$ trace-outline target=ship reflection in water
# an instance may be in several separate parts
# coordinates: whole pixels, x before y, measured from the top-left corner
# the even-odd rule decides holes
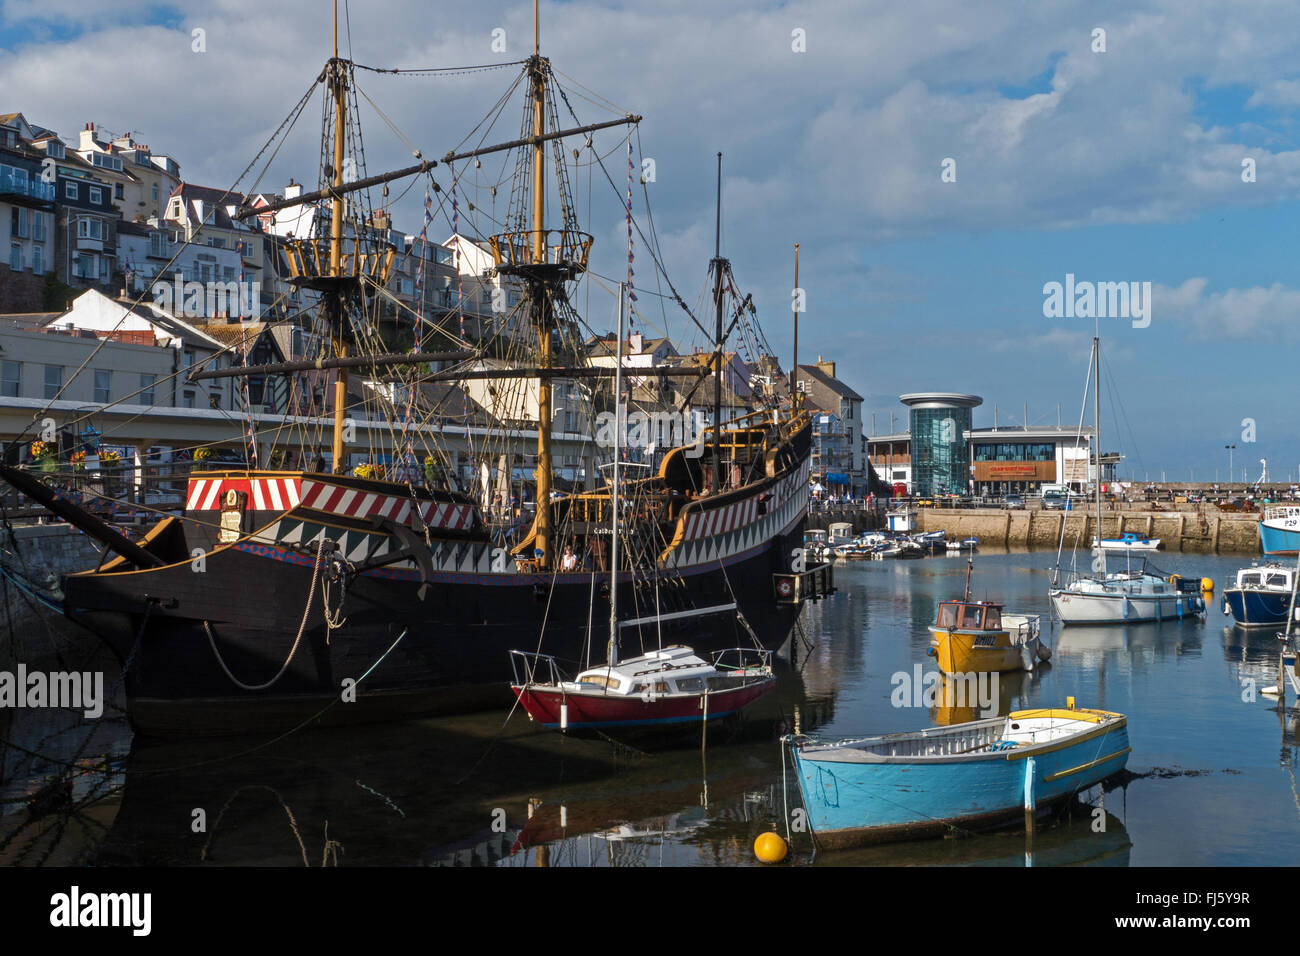
[[[711,729],[704,753],[697,738],[669,751],[648,753],[607,740],[566,738],[504,711],[298,735],[274,742],[246,739],[146,745],[132,739],[119,711],[109,706],[102,721],[79,721],[67,711],[0,711],[0,849],[5,865],[348,866],[690,866],[757,865],[751,848],[757,834],[792,824],[792,865],[1132,865],[1281,864],[1300,836],[1300,807],[1294,797],[1300,713],[1250,693],[1276,680],[1276,638],[1225,628],[1218,601],[1211,601],[1208,619],[1121,627],[1043,629],[1054,651],[1051,665],[1029,673],[1005,673],[974,702],[934,674],[932,694],[895,693],[901,680],[936,671],[925,628],[938,601],[960,592],[965,564],[934,559],[906,563],[868,562],[836,568],[840,592],[806,611],[801,638],[777,660],[778,686],[735,726]],[[777,740],[794,729],[826,735],[902,732],[1034,707],[1063,705],[1069,695],[1080,705],[1125,712],[1132,744],[1127,785],[1085,792],[1030,837],[1016,827],[996,833],[818,853],[798,826],[799,790]],[[1047,553],[995,553],[976,558],[985,596],[1047,617]],[[1179,572],[1222,579],[1231,559],[1181,555]],[[1216,642],[1224,653],[1203,653]]]

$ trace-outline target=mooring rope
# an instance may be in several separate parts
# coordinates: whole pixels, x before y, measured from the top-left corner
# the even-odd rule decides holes
[[[283,665],[273,678],[261,685],[250,685],[239,680],[231,671],[223,659],[217,647],[209,622],[204,619],[203,626],[215,658],[227,677],[239,688],[246,691],[262,691],[271,687],[283,676],[293,659],[304,635],[306,626],[320,573],[321,563],[326,537],[322,530],[308,596],[296,638]],[[328,606],[325,610],[327,625],[329,622]]]

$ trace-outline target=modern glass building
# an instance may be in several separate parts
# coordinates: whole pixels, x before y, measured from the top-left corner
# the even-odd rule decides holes
[[[900,401],[910,408],[910,441],[912,472],[912,494],[929,495],[950,493],[965,494],[969,491],[971,479],[970,447],[966,437],[972,428],[972,409],[983,403],[980,396],[957,393],[931,392],[900,395]]]

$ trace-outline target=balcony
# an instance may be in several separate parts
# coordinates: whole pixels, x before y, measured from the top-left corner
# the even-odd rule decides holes
[[[55,186],[25,177],[19,177],[11,169],[0,169],[0,195],[14,195],[26,197],[41,202],[53,202],[55,197]]]

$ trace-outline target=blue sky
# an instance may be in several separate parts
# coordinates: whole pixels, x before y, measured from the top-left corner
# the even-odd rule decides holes
[[[756,302],[770,342],[789,362],[793,242],[799,241],[808,312],[800,319],[801,358],[830,357],[885,428],[902,392],[944,388],[984,396],[975,424],[1019,423],[1026,402],[1032,424],[1077,421],[1092,321],[1043,317],[1043,285],[1073,273],[1078,280],[1150,282],[1154,291],[1150,327],[1102,318],[1103,353],[1125,422],[1102,424],[1136,476],[1226,478],[1227,442],[1254,478],[1264,457],[1274,478],[1298,477],[1300,434],[1292,412],[1300,285],[1295,276],[1300,188],[1300,39],[1289,4],[1178,1],[1005,3],[736,2],[574,3],[542,3],[543,49],[557,68],[620,106],[644,115],[639,144],[658,170],[649,192],[669,274],[688,302],[696,301],[712,249],[713,154],[725,152],[724,252]],[[328,5],[320,0],[97,4],[81,0],[0,0],[0,111],[18,111],[71,137],[90,119],[177,157],[187,180],[229,186],[318,71],[328,51]],[[351,3],[352,55],[373,65],[444,66],[516,60],[530,52],[531,3],[487,3],[447,9],[414,0]],[[511,82],[505,71],[434,80],[365,76],[363,88],[427,155],[440,155],[460,141]],[[617,200],[597,180],[593,213],[597,272],[616,275],[627,252]],[[314,178],[314,141],[305,135],[287,145],[262,186]],[[371,116],[367,154],[371,171],[406,165],[410,153]],[[419,191],[398,203],[399,226],[418,231]],[[596,137],[617,182],[622,161],[613,133]],[[649,333],[664,325],[651,296],[637,322]],[[702,343],[670,315],[666,328],[685,349]],[[575,103],[584,122],[610,117],[585,101]],[[956,182],[941,182],[941,162],[956,160]],[[496,28],[506,30],[507,52],[489,49]],[[205,30],[207,53],[190,50],[195,28]],[[592,307],[591,324],[601,328],[608,303]],[[1255,160],[1255,182],[1241,180],[1245,158]],[[1244,442],[1245,418],[1255,421],[1255,443]],[[804,53],[793,50],[794,30],[804,30]],[[1105,29],[1106,50],[1096,51],[1095,29]],[[514,106],[500,133],[513,138]],[[651,275],[640,249],[638,282]],[[585,213],[585,178],[574,181]]]

